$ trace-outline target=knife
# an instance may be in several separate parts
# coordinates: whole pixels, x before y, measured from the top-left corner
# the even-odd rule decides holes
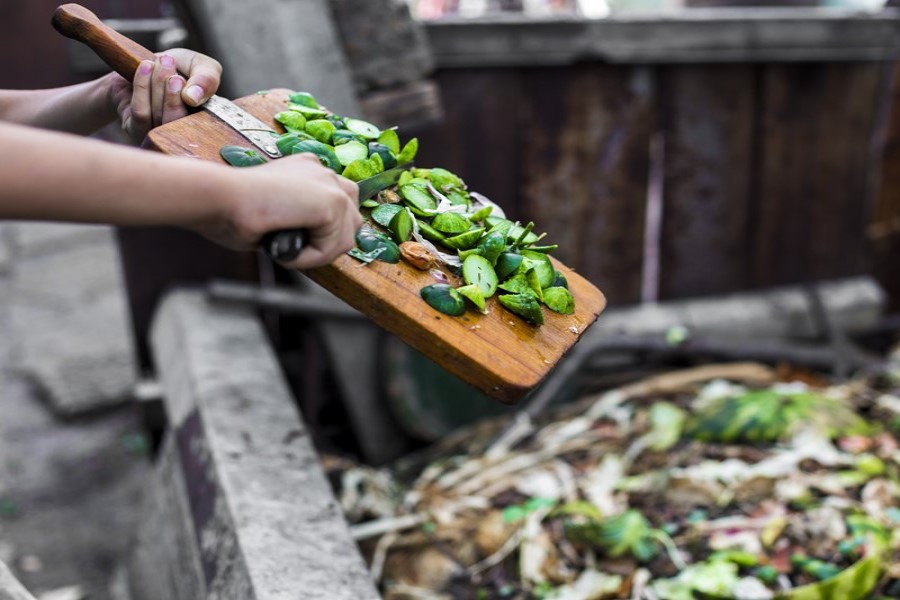
[[[52,18],[53,27],[62,35],[86,44],[108,65],[120,75],[131,82],[141,61],[157,59],[154,53],[105,25],[91,10],[77,4],[71,3],[58,6]],[[201,108],[223,121],[271,158],[278,158],[283,155],[274,143],[279,134],[272,128],[229,100],[213,95]],[[260,245],[269,256],[281,262],[289,262],[298,256],[306,242],[306,230],[294,229],[271,232],[262,237]],[[394,168],[359,182],[359,202],[364,201],[397,182],[401,173],[413,166],[409,164]]]
[[[264,251],[275,260],[288,262],[296,258],[300,253],[307,240],[307,232],[302,229],[293,229],[267,233],[262,239],[261,244]],[[411,162],[404,165],[387,170],[372,177],[362,180],[357,183],[359,190],[359,203],[373,197],[379,192],[397,183],[402,173],[413,167]]]
[[[58,32],[67,37],[85,43],[109,66],[128,81],[132,81],[140,62],[144,60],[156,60],[156,56],[149,50],[117,32],[105,24],[90,10],[77,4],[65,4],[58,7],[52,16],[52,24]],[[247,139],[271,158],[277,158],[282,155],[275,143],[278,132],[232,102],[214,94],[201,108],[223,121]]]

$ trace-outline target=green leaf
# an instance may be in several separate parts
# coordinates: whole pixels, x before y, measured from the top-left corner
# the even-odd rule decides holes
[[[563,287],[549,287],[543,291],[543,301],[547,307],[556,312],[562,314],[574,314],[574,299],[569,291]]]
[[[365,254],[377,250],[383,250],[377,257],[380,261],[391,263],[399,263],[400,255],[399,247],[389,238],[385,235],[369,227],[364,226],[357,232],[356,237],[357,245]]]
[[[702,441],[771,443],[790,436],[800,428],[812,425],[823,434],[833,437],[867,432],[868,428],[864,420],[855,413],[852,408],[836,400],[810,392],[783,392],[771,389],[750,391],[740,396],[731,396],[715,400],[694,416],[689,429],[689,435]]]
[[[531,294],[514,294],[510,295],[502,295],[497,298],[503,307],[526,320],[530,323],[537,325],[542,325],[544,321],[540,306],[536,298]]]
[[[408,205],[424,213],[433,212],[437,206],[435,201],[428,190],[426,184],[420,180],[413,179],[410,183],[398,187],[400,196],[405,200]]]
[[[483,255],[491,264],[495,266],[499,257],[506,248],[505,241],[505,236],[501,233],[496,232],[492,233],[487,233],[478,241],[478,247]]]
[[[602,521],[603,516],[597,506],[589,502],[582,500],[575,500],[564,504],[554,511],[553,515],[574,516],[584,517],[593,521]]]
[[[368,149],[364,144],[354,141],[350,141],[335,147],[334,151],[338,158],[341,164],[345,167],[357,160],[367,160],[368,156]]]
[[[404,210],[404,207],[398,204],[380,204],[370,212],[371,218],[380,225],[387,228],[391,221],[397,213]]]
[[[378,127],[368,122],[359,119],[349,118],[345,118],[345,125],[347,129],[369,140],[374,140],[378,138],[381,132]]]
[[[877,583],[882,570],[882,551],[871,548],[868,556],[827,580],[799,587],[784,593],[776,595],[775,600],[861,600],[867,597]]]
[[[369,155],[373,157],[378,155],[385,169],[390,169],[397,165],[397,160],[395,155],[386,145],[375,142],[369,142],[368,147]]]
[[[397,133],[395,129],[388,129],[382,131],[378,137],[377,142],[387,147],[390,151],[396,155],[401,152],[400,141]]]
[[[350,180],[358,182],[378,174],[382,171],[377,163],[367,159],[362,160],[355,160],[348,164],[341,174]]]
[[[650,409],[650,417],[652,442],[650,448],[656,451],[664,451],[675,445],[681,437],[687,417],[686,412],[673,404],[666,402],[656,402]]]
[[[282,124],[288,132],[304,131],[308,120],[301,113],[294,111],[281,111],[274,116],[275,120]]]
[[[414,160],[418,152],[419,143],[417,138],[411,138],[397,156],[397,164],[404,165]]]
[[[290,154],[310,153],[316,156],[322,165],[327,167],[338,173],[342,172],[339,160],[332,147],[316,140],[302,140],[293,146]]]
[[[473,213],[468,217],[471,222],[481,222],[485,220],[490,215],[493,210],[493,206],[487,205]]]
[[[304,131],[292,131],[279,136],[276,140],[276,145],[281,153],[285,155],[291,154],[294,146],[301,141],[315,139]]]
[[[484,294],[479,286],[474,284],[470,284],[457,288],[457,292],[467,299],[483,314],[487,314]]]
[[[522,520],[532,513],[542,509],[551,508],[555,506],[557,502],[554,498],[534,497],[522,504],[509,506],[504,509],[501,514],[503,521],[507,523],[513,523]]]
[[[465,311],[465,304],[462,297],[457,290],[446,284],[434,284],[421,288],[420,293],[421,297],[433,308],[445,314],[452,316],[461,316]]]
[[[462,264],[462,274],[467,284],[478,286],[485,298],[491,297],[495,292],[497,288],[497,277],[489,261],[482,256],[476,254],[466,257]]]
[[[526,294],[533,295],[533,291],[524,273],[517,273],[516,275],[504,281],[498,285],[499,289],[515,294]]]
[[[792,565],[799,570],[808,574],[820,580],[830,579],[842,571],[837,565],[814,558],[807,557],[800,555],[796,555],[791,558]]]
[[[465,185],[462,179],[453,173],[445,169],[439,168],[433,168],[428,170],[428,178],[435,187],[442,192],[447,193],[453,190],[465,190]]]
[[[471,225],[465,217],[453,212],[445,212],[437,215],[433,218],[431,223],[432,227],[445,234],[455,235],[469,230]]]
[[[308,119],[317,119],[327,117],[327,111],[323,109],[310,107],[293,103],[288,105],[288,109],[294,111],[301,113]]]
[[[601,522],[591,521],[586,524],[566,524],[566,537],[573,541],[590,544],[604,551],[606,555],[614,558],[626,555],[630,555],[641,561],[648,561],[658,553],[658,547],[654,537],[653,531],[645,517],[638,510],[630,509],[621,514]]]
[[[356,259],[368,264],[377,259],[381,254],[385,252],[385,247],[375,249],[368,252],[364,252],[358,248],[354,247],[349,250],[347,254]]]
[[[668,600],[696,600],[695,592],[728,598],[732,597],[731,592],[739,579],[739,570],[736,564],[725,561],[714,561],[693,564],[673,578],[655,580],[652,584],[652,589],[659,597]]]
[[[330,145],[332,142],[332,136],[336,128],[328,119],[315,119],[307,122],[305,130],[308,133],[321,143]]]
[[[413,224],[414,218],[408,209],[404,208],[396,213],[389,223],[388,228],[391,233],[394,240],[398,243],[402,243],[407,241],[411,238],[414,225]]]
[[[314,97],[309,92],[296,92],[289,95],[289,100],[291,103],[306,107],[316,109],[320,108],[320,106]]]
[[[350,141],[355,141],[365,146],[367,142],[365,138],[349,130],[339,128],[334,131],[332,135],[332,139],[335,146],[338,146],[346,143]]]
[[[256,166],[267,162],[260,153],[253,149],[230,145],[220,148],[220,154],[224,160],[233,166],[240,167]]]

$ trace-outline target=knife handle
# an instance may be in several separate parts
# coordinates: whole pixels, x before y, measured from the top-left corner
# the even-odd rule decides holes
[[[305,245],[307,241],[307,232],[303,229],[294,229],[271,232],[262,237],[261,244],[262,249],[273,259],[282,262],[289,262],[297,258]]]
[[[55,11],[51,21],[54,28],[62,35],[85,44],[89,47],[109,66],[128,81],[132,81],[140,62],[144,60],[155,60],[156,56],[149,50],[117,32],[102,22],[93,12],[77,4],[71,3],[59,6]]]

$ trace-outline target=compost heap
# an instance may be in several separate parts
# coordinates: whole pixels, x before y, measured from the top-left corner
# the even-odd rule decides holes
[[[356,537],[386,598],[456,599],[529,598],[579,600],[613,598],[689,600],[693,598],[786,599],[830,598],[839,599],[900,597],[900,370],[830,387],[780,380],[771,369],[752,363],[673,372],[588,398],[532,424],[526,420],[485,422],[444,442],[423,461],[409,461],[392,470],[377,470],[331,460],[339,495]]]

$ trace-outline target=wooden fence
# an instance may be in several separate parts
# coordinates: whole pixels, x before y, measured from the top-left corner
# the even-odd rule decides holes
[[[721,17],[695,16],[676,23],[667,34],[664,21],[626,22],[626,34],[613,30],[615,22],[588,26],[565,22],[536,24],[508,20],[490,24],[445,23],[428,26],[446,115],[443,125],[422,130],[420,165],[440,165],[459,172],[473,188],[498,201],[517,219],[535,221],[560,248],[558,255],[596,283],[615,304],[725,293],[745,289],[855,275],[872,271],[867,229],[872,215],[890,94],[891,64],[882,61],[896,54],[898,20],[893,13],[856,21],[830,13],[808,12],[755,13],[756,21],[742,21],[730,10]],[[583,40],[605,39],[593,48]],[[715,23],[727,34],[717,38]]]

